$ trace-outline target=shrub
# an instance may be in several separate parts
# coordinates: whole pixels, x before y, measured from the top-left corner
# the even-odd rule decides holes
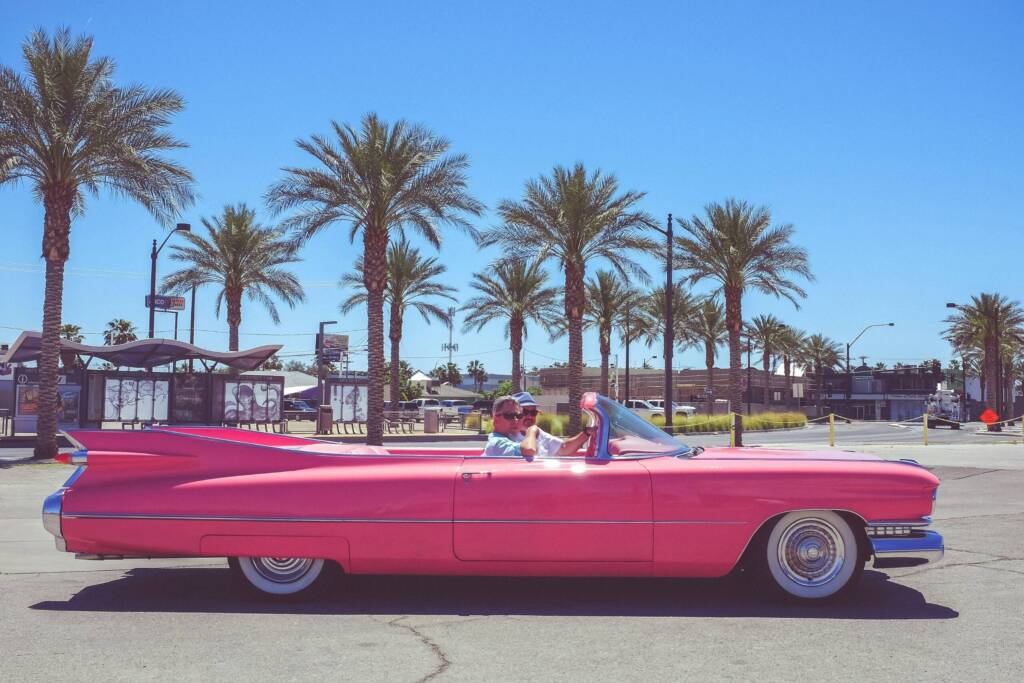
[[[743,429],[749,431],[764,431],[783,428],[791,428],[805,426],[807,422],[806,416],[802,413],[796,412],[766,412],[742,417]],[[676,433],[724,432],[730,429],[731,415],[695,415],[690,417],[675,416],[672,423]],[[649,420],[658,427],[664,427],[664,417],[660,415],[654,415]]]

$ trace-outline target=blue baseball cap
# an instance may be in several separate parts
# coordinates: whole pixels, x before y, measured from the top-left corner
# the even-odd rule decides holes
[[[537,406],[537,403],[529,392],[523,391],[512,395],[514,399],[515,398],[521,407],[526,406]]]

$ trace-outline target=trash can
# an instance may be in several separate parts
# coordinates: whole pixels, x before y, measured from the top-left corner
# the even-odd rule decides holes
[[[317,424],[317,434],[329,434],[332,432],[333,422],[333,413],[332,406],[329,404],[319,406]]]
[[[424,427],[424,434],[435,434],[439,432],[440,422],[440,407],[423,407]]]

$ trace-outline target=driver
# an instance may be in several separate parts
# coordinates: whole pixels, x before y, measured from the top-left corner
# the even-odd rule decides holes
[[[494,400],[492,409],[493,429],[483,452],[483,456],[509,456],[531,458],[538,453],[538,444],[537,439],[539,428],[534,426],[524,431],[520,429],[520,423],[523,416],[519,403],[515,397],[506,395]]]
[[[567,440],[563,440],[548,433],[536,426],[536,421],[540,411],[537,403],[529,392],[524,391],[513,395],[521,409],[522,417],[519,423],[521,438],[525,437],[529,429],[537,428],[536,444],[537,448],[537,454],[541,457],[561,457],[575,455],[593,433],[595,427],[589,426],[584,428],[582,432]]]

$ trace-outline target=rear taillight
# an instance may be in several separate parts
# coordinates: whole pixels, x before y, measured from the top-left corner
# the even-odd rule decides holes
[[[84,449],[73,451],[74,452],[61,453],[54,457],[55,461],[63,464],[82,465],[86,465],[88,452]]]

